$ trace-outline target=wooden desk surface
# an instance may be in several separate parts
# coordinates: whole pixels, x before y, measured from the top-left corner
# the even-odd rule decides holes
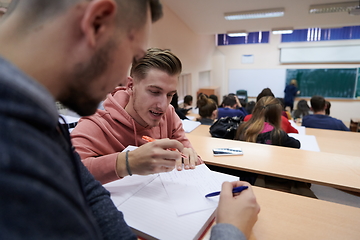
[[[222,139],[200,136],[192,134],[186,134],[197,152],[207,164],[251,172],[289,179],[301,181],[328,186],[351,191],[360,192],[360,157],[322,152],[315,152],[283,147],[274,146],[240,141]],[[221,147],[241,147],[245,155],[239,156],[220,156],[214,157],[211,149]]]
[[[343,140],[356,141],[360,143],[360,133],[356,132],[344,131],[328,130],[311,128],[306,128],[306,130],[305,130],[307,135],[313,135],[317,137],[323,137],[333,139],[336,141],[337,140]]]
[[[360,208],[353,207],[320,200],[296,195],[272,190],[258,187],[253,187],[258,203],[260,204],[261,210],[258,216],[258,220],[253,229],[253,233],[249,240],[283,240],[287,239],[296,240],[302,240],[307,239],[316,240],[320,239],[333,240],[344,239],[351,240],[360,239]],[[209,239],[210,235],[210,231],[205,235],[204,239]]]
[[[360,157],[360,133],[352,132],[339,131],[318,129],[306,128],[306,134],[315,136],[321,152],[325,152],[345,155],[356,156]],[[197,135],[201,136],[210,137],[209,128],[210,126],[205,125],[201,125],[194,130],[189,134],[193,135]]]
[[[201,125],[199,126],[189,133],[186,134],[196,135],[203,136],[211,137],[210,132],[209,134],[209,130],[210,126],[208,125]]]

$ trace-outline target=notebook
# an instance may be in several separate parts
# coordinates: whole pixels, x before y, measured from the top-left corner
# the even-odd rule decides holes
[[[161,239],[184,240],[199,239],[207,228],[213,221],[219,197],[205,198],[206,193],[221,190],[221,184],[225,181],[235,181],[239,178],[230,175],[222,174],[209,170],[205,164],[197,166],[194,170],[179,171],[175,170],[168,173],[163,173],[146,176],[141,176],[135,175],[104,185],[110,192],[113,201],[119,210],[123,212],[125,220],[134,232],[140,237],[146,239]]]

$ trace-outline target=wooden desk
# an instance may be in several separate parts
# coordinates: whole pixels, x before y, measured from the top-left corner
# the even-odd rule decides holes
[[[360,157],[322,152],[315,152],[283,147],[274,146],[240,141],[229,140],[200,136],[192,134],[186,134],[194,148],[206,163],[211,165],[247,171],[266,175],[301,181],[328,186],[351,191],[360,192]],[[222,156],[214,157],[212,153],[212,149],[217,147],[241,147],[244,153],[244,156]]]
[[[322,137],[333,139],[336,141],[339,140],[345,140],[356,141],[360,143],[360,133],[352,132],[348,131],[344,131],[328,130],[311,128],[307,128],[305,129],[306,135],[313,135],[317,137],[315,138]]]
[[[346,155],[355,156],[360,157],[360,133],[340,131],[318,129],[306,128],[306,135],[315,135],[318,144],[321,152],[325,152]],[[202,136],[207,137],[211,137],[209,130],[210,126],[202,125],[192,131],[190,134]]]
[[[341,239],[360,239],[360,208],[357,208],[296,195],[258,187],[253,187],[258,203],[260,204],[261,210],[258,216],[258,220],[253,229],[253,233],[249,240],[282,240],[289,239],[293,240],[316,239],[336,240]],[[210,235],[210,231],[205,235],[204,239],[209,239]]]
[[[306,134],[315,136],[319,146],[320,151],[346,155],[356,156],[360,156],[360,133],[344,131],[327,130],[310,128],[306,128]]]
[[[208,125],[201,125],[199,126],[195,129],[189,133],[186,134],[197,135],[207,137],[211,137],[211,135],[209,131],[210,126]]]

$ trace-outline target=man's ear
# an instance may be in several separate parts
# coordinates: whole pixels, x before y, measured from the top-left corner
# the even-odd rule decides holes
[[[98,0],[96,1],[90,1],[87,6],[84,13],[83,17],[81,21],[81,29],[86,39],[90,46],[94,47],[98,43],[99,39],[105,35],[110,31],[114,31],[114,26],[116,23],[116,9],[117,7],[115,2],[110,0]]]
[[[133,88],[134,82],[133,78],[129,76],[128,78],[127,85],[126,87],[128,92],[131,94],[133,92]]]

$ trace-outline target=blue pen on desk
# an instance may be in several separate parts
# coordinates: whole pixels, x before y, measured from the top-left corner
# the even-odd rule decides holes
[[[248,188],[248,186],[241,186],[233,188],[232,193],[239,193],[244,190]],[[211,193],[210,193],[204,196],[207,197],[211,197],[216,196],[220,194],[220,191],[215,192]]]

